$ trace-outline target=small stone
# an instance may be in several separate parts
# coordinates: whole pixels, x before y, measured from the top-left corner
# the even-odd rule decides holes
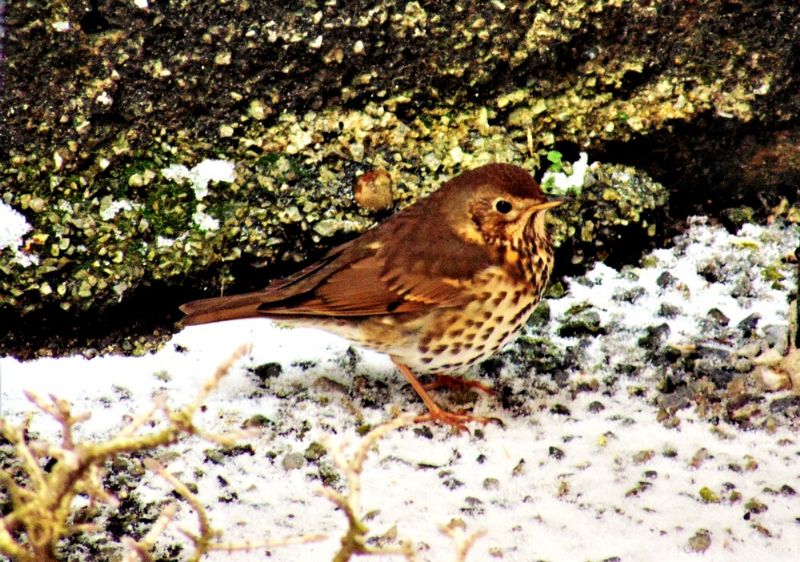
[[[257,414],[252,416],[246,420],[242,424],[242,428],[247,429],[253,427],[264,427],[270,425],[270,420],[265,415]]]
[[[665,271],[660,274],[656,280],[657,285],[663,289],[668,287],[674,284],[677,280],[677,278],[667,271]]]
[[[594,311],[587,311],[570,318],[561,325],[558,330],[558,335],[562,337],[576,337],[584,335],[595,335],[604,333],[605,329],[601,325],[601,320],[599,314]]]
[[[344,56],[344,51],[339,47],[334,47],[326,53],[323,57],[323,62],[329,65],[335,62],[335,63],[339,64],[343,62]]]
[[[713,457],[705,447],[701,447],[703,448],[698,449],[689,464],[694,468],[698,468],[707,460]]]
[[[689,549],[695,552],[704,552],[711,546],[711,533],[705,529],[700,529],[688,540],[688,545]]]
[[[282,460],[282,466],[285,471],[289,471],[301,468],[305,464],[305,459],[304,455],[298,452],[295,452],[286,454]]]
[[[309,47],[313,49],[319,49],[321,46],[323,42],[323,37],[322,35],[318,35],[310,42],[309,43]]]
[[[232,56],[230,51],[220,51],[215,55],[214,60],[214,65],[225,66],[231,64]]]
[[[720,220],[722,224],[731,234],[735,234],[744,224],[754,222],[755,214],[754,208],[743,206],[741,207],[737,207],[725,209],[720,213]]]
[[[527,325],[532,326],[545,326],[550,320],[551,316],[551,312],[549,304],[546,300],[542,301],[535,307],[533,312],[527,321]]]
[[[227,124],[223,124],[219,126],[219,136],[222,138],[229,138],[233,136],[234,132],[234,128]]]
[[[720,273],[718,265],[712,261],[704,264],[698,265],[697,272],[703,278],[710,283],[717,283],[720,279]]]
[[[205,461],[210,463],[219,465],[223,464],[224,460],[224,454],[221,450],[217,449],[207,449],[204,451]]]
[[[465,506],[460,509],[461,512],[465,514],[474,516],[481,515],[485,512],[485,508],[483,506],[483,502],[478,498],[470,496],[465,497]]]
[[[267,112],[263,102],[261,100],[255,99],[250,102],[248,109],[248,115],[252,118],[259,121],[265,119],[267,116]]]
[[[768,345],[782,355],[786,355],[788,348],[788,340],[789,330],[787,325],[769,325],[764,328],[764,338]]]
[[[673,318],[680,314],[681,314],[681,309],[677,306],[667,303],[662,303],[657,314],[661,317],[668,318]]]
[[[729,324],[730,320],[724,313],[717,308],[713,308],[708,311],[707,316],[710,321],[719,326],[726,326]]]
[[[648,326],[646,329],[646,334],[638,340],[638,345],[643,348],[649,351],[655,351],[660,347],[662,343],[670,334],[670,329],[668,324],[664,323],[657,326]]]
[[[327,452],[324,446],[317,442],[311,442],[304,452],[304,458],[309,462],[313,462],[317,461],[324,456]]]
[[[636,287],[627,289],[616,292],[612,297],[613,300],[620,302],[624,302],[628,303],[633,304],[639,300],[643,296],[647,294],[647,291],[642,287]]]
[[[704,503],[719,503],[720,499],[718,495],[714,491],[707,487],[700,488],[699,494]]]
[[[593,401],[588,405],[587,409],[592,413],[597,413],[602,411],[606,408],[605,407],[601,402],[597,401]]]
[[[269,362],[250,369],[248,370],[257,377],[262,384],[264,384],[270,379],[278,377],[282,374],[283,369],[281,364],[276,362]]]
[[[768,506],[756,498],[751,498],[744,506],[748,513],[753,514],[758,514],[764,512],[768,510]]]
[[[751,359],[757,357],[761,352],[761,346],[760,342],[756,341],[744,345],[736,351],[736,355],[743,358],[747,358]]]
[[[778,371],[769,367],[761,366],[756,369],[756,375],[765,388],[771,391],[788,390],[792,388],[792,381],[789,375],[783,372]],[[773,405],[777,400],[770,404],[770,411],[777,412],[773,410]],[[782,403],[774,405],[777,408],[785,407]],[[792,399],[797,397],[788,397]]]
[[[558,447],[550,446],[548,449],[549,456],[557,460],[563,459],[565,455],[564,451]]]
[[[392,189],[392,181],[387,171],[381,170],[373,170],[362,175],[358,178],[354,189],[355,199],[358,205],[363,208],[373,211],[381,211],[391,209],[394,203]]]
[[[800,396],[795,395],[775,399],[769,403],[769,411],[774,414],[783,414],[794,418],[800,415]]]
[[[647,481],[640,481],[632,488],[626,491],[625,497],[633,497],[641,495],[645,491],[650,488],[652,488],[652,483]]]
[[[488,491],[498,490],[500,485],[499,479],[493,478],[486,478],[483,482],[483,488]]]
[[[752,313],[737,324],[737,328],[743,333],[744,337],[750,337],[757,327],[759,321],[761,317],[759,313]]]

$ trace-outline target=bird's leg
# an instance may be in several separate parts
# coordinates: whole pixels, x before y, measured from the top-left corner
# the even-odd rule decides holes
[[[494,418],[475,416],[469,414],[455,413],[446,411],[436,404],[408,366],[393,360],[394,363],[423,401],[425,405],[428,409],[428,413],[418,416],[415,421],[418,422],[435,421],[451,425],[458,430],[466,430],[466,423],[471,421],[485,424],[492,421],[500,421]]]
[[[432,382],[424,385],[425,390],[432,390],[441,388],[445,388],[453,390],[460,390],[464,388],[472,388],[494,396],[497,392],[491,387],[480,382],[472,380],[467,380],[461,377],[442,374],[435,374],[436,379]]]

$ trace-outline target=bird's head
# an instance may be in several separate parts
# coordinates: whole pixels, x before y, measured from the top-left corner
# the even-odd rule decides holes
[[[532,242],[548,239],[545,224],[546,211],[564,203],[559,199],[550,199],[541,189],[533,177],[526,171],[516,166],[507,164],[490,164],[474,169],[452,180],[464,184],[459,186],[459,191],[465,195],[463,209],[469,218],[459,232],[460,237],[479,243],[484,243],[494,246],[517,245],[525,238],[529,238]]]

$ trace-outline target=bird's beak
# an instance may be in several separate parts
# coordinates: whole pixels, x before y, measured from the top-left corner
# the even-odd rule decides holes
[[[531,209],[536,212],[553,208],[557,207],[569,201],[569,198],[554,198],[544,202],[537,205],[532,206]]]

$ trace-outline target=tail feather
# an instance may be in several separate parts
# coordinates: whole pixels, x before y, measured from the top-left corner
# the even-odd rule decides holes
[[[265,317],[257,310],[262,301],[258,293],[249,293],[240,295],[212,298],[197,300],[181,305],[180,310],[186,315],[179,323],[183,326],[188,326],[237,319],[259,317]]]

